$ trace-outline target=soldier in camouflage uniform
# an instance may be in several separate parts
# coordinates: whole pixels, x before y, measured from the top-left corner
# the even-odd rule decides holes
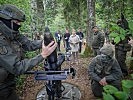
[[[103,87],[104,86],[108,84],[112,85],[119,89],[121,89],[121,84],[122,74],[121,69],[116,59],[114,57],[113,59],[114,52],[111,46],[111,45],[108,44],[104,46],[100,49],[101,54],[96,56],[96,57],[92,59],[91,63],[89,65],[88,72],[91,78],[91,85],[92,91],[94,95],[94,96],[98,97],[102,97]]]
[[[0,100],[19,100],[19,98],[15,92],[15,88],[16,84],[15,80],[15,76],[25,73],[27,71],[32,69],[33,67],[41,62],[48,56],[53,52],[57,45],[56,43],[52,42],[47,46],[42,45],[42,40],[32,41],[30,41],[24,36],[19,33],[20,22],[24,22],[25,20],[25,16],[22,11],[19,10],[19,9],[12,5],[1,5],[0,8]],[[42,53],[33,58],[29,59],[23,59],[23,52],[24,50],[29,51],[35,50],[40,48],[42,47]]]
[[[126,76],[128,75],[128,68],[125,62],[126,60],[126,56],[127,52],[131,50],[131,46],[128,42],[130,39],[128,35],[126,35],[124,40],[122,40],[117,44],[115,44],[115,56],[121,68],[123,75]],[[120,20],[119,18],[118,22],[117,20],[117,25],[125,30],[129,29],[127,20],[124,18],[123,13]]]
[[[96,56],[100,54],[99,49],[100,51],[100,48],[104,45],[104,41],[105,39],[103,34],[99,32],[97,25],[96,27],[95,25],[92,29],[94,33],[93,36],[92,47],[94,54],[94,56]]]

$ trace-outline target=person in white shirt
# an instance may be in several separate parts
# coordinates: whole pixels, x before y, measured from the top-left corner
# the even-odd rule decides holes
[[[73,58],[73,63],[78,63],[78,55],[79,45],[80,39],[78,35],[76,35],[76,33],[75,29],[72,29],[72,34],[69,39],[69,41],[70,45]]]

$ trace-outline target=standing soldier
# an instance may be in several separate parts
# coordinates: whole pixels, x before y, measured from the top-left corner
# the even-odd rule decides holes
[[[82,44],[84,36],[83,32],[82,32],[81,28],[79,28],[77,33],[76,33],[79,37],[80,38],[79,47],[79,53],[81,53],[82,48]]]
[[[94,95],[94,96],[98,97],[102,97],[103,87],[103,86],[108,85],[106,84],[112,85],[119,89],[120,91],[121,87],[121,83],[122,75],[121,69],[116,59],[114,57],[113,59],[114,53],[114,52],[111,46],[111,45],[108,44],[104,46],[100,49],[101,54],[96,56],[96,57],[92,59],[91,63],[89,65],[88,72],[91,78],[91,85],[92,91]]]
[[[125,62],[126,60],[126,56],[127,52],[131,50],[131,46],[128,42],[130,39],[128,35],[126,35],[125,39],[120,41],[118,44],[115,44],[115,56],[121,68],[123,75],[126,76],[128,75],[128,69]],[[125,19],[123,14],[122,13],[121,17],[122,18],[117,21],[117,25],[125,30],[128,29],[129,29],[127,20]]]
[[[0,100],[19,100],[19,98],[15,92],[16,83],[15,80],[15,76],[25,73],[27,71],[32,69],[33,67],[41,62],[54,51],[57,45],[56,43],[52,42],[47,46],[42,45],[42,40],[31,41],[27,39],[28,38],[19,33],[20,23],[25,21],[25,16],[23,12],[21,11],[16,7],[12,5],[1,5],[0,8]],[[42,50],[41,54],[38,54],[37,56],[30,59],[23,59],[23,50],[30,51],[35,50],[41,48],[42,46]]]
[[[104,45],[104,41],[105,39],[103,34],[99,32],[97,25],[96,27],[95,25],[92,29],[94,33],[93,36],[92,47],[94,54],[94,56],[99,55],[101,53],[99,51],[102,46]]]

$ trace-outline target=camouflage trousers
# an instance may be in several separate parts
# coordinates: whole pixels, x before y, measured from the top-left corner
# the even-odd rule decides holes
[[[94,57],[95,56],[96,56],[100,54],[100,49],[98,48],[93,48]]]
[[[95,97],[99,97],[102,98],[103,97],[102,93],[103,91],[103,87],[102,84],[101,86],[99,82],[92,80],[91,84],[91,88],[93,93]],[[109,85],[113,85],[115,87],[119,90],[121,90],[121,84],[120,80],[115,80],[117,81],[107,82]]]
[[[128,66],[127,68],[126,63],[125,60],[126,62],[126,57],[127,51],[123,51],[121,50],[115,49],[115,56],[121,68],[123,75],[123,76],[127,76],[128,74]]]

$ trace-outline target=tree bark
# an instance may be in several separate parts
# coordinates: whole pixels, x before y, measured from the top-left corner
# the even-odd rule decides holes
[[[37,16],[38,20],[37,23],[38,21],[37,25],[38,23],[37,27],[38,25],[38,30],[39,32],[43,31],[45,25],[44,22],[45,24],[44,19],[44,0],[36,0],[37,6]]]
[[[85,49],[84,54],[85,55],[89,56],[92,55],[91,44],[93,39],[92,35],[93,37],[92,27],[96,25],[95,14],[95,0],[87,0],[87,5],[88,15],[87,28],[87,35],[86,40],[87,44]]]
[[[32,36],[32,40],[34,37],[33,36],[36,31],[37,31],[37,26],[36,25],[37,23],[36,18],[37,10],[36,12],[37,7],[36,2],[35,0],[31,0],[30,2],[31,8],[31,16],[30,14],[31,18],[31,28]]]
[[[87,4],[88,14],[88,20],[87,25],[88,23],[87,32],[87,39],[86,39],[89,47],[90,45],[91,47],[92,39],[92,35],[93,35],[92,31],[92,27],[96,25],[95,14],[95,0],[87,0]]]

